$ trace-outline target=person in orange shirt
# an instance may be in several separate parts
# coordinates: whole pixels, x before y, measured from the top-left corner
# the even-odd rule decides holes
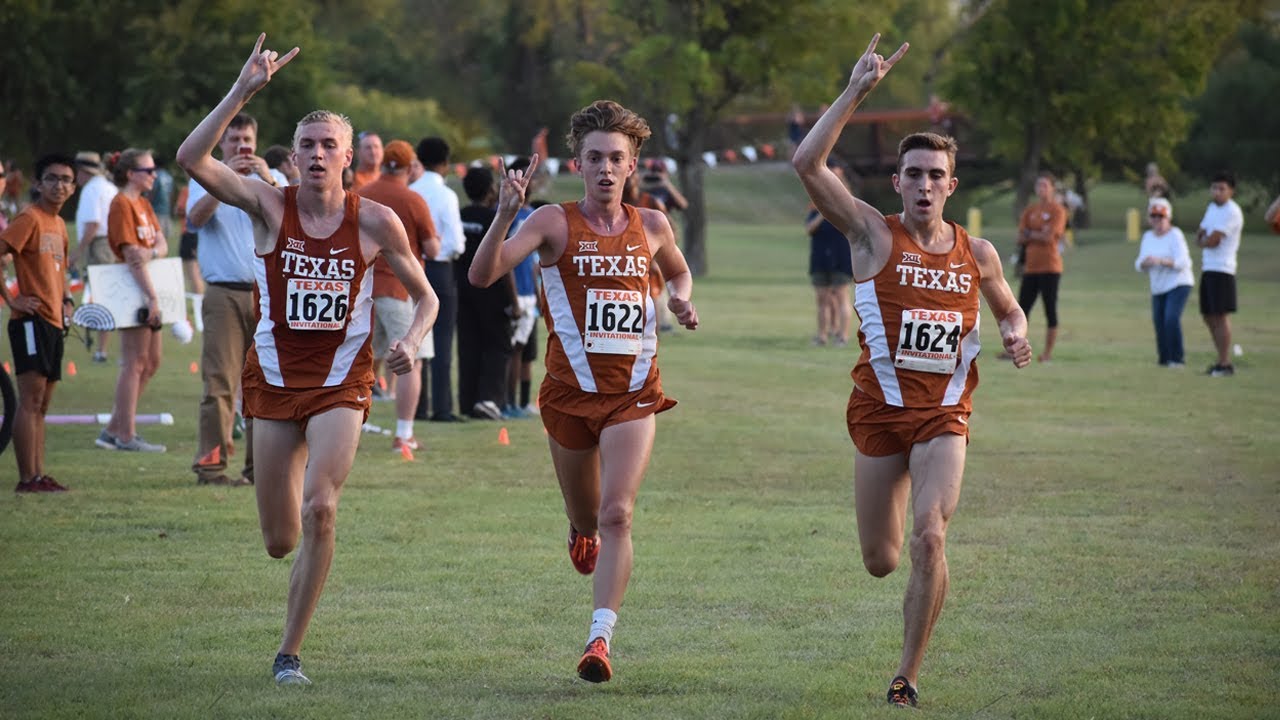
[[[230,90],[181,144],[177,162],[213,196],[248,213],[261,232],[254,233],[258,324],[245,364],[242,389],[245,415],[254,419],[255,490],[263,542],[270,557],[284,558],[298,546],[289,581],[284,631],[271,671],[277,685],[308,685],[311,681],[302,673],[299,652],[328,575],[335,550],[335,525],[339,499],[352,467],[370,405],[373,354],[371,340],[373,263],[383,256],[414,302],[415,314],[404,335],[391,343],[384,365],[397,375],[409,372],[440,305],[409,242],[403,225],[392,209],[342,188],[342,173],[353,159],[353,130],[346,116],[319,109],[299,119],[292,141],[293,155],[302,173],[300,185],[281,188],[240,175],[210,154],[235,116],[300,51],[296,47],[283,55],[263,47],[266,36],[261,34]]]
[[[21,294],[10,297],[4,284],[0,282],[0,294],[12,312],[8,330],[17,381],[19,401],[13,425],[13,441],[19,476],[15,492],[61,492],[67,489],[44,472],[45,421],[55,386],[60,381],[64,347],[64,332],[73,304],[67,284],[68,233],[59,212],[77,188],[74,159],[64,154],[42,156],[35,164],[35,182],[40,194],[36,201],[18,214],[0,234],[0,255],[11,254]]]
[[[382,140],[376,132],[366,131],[360,133],[358,137],[357,163],[353,173],[353,178],[350,190],[356,191],[377,179],[381,173],[384,151]]]
[[[1028,318],[1038,296],[1043,299],[1047,325],[1045,344],[1038,361],[1050,362],[1058,331],[1057,299],[1063,266],[1061,251],[1061,242],[1067,224],[1067,210],[1055,197],[1054,177],[1045,173],[1036,180],[1035,189],[1037,200],[1026,207],[1021,215],[1017,240],[1023,259],[1023,270],[1018,298],[1020,307]]]
[[[972,394],[978,383],[976,359],[981,350],[979,327],[980,298],[985,300],[998,321],[1002,344],[1020,369],[1030,363],[1032,349],[1026,338],[1026,320],[1003,276],[999,255],[988,240],[969,236],[961,226],[943,219],[945,202],[956,189],[954,139],[931,133],[914,133],[901,140],[893,187],[902,198],[901,212],[887,215],[854,196],[826,162],[856,108],[908,49],[906,42],[887,60],[874,52],[880,36],[876,34],[852,71],[846,88],[799,144],[792,163],[817,211],[848,238],[851,247],[861,353],[851,373],[855,383],[846,410],[846,426],[854,443],[855,511],[864,567],[875,577],[884,577],[898,568],[909,506],[913,515],[910,545],[911,567],[903,607],[904,641],[900,664],[885,696],[891,705],[917,705],[917,678],[929,640],[946,597],[950,577],[945,552],[947,526],[957,506],[964,472]]]
[[[538,252],[547,310],[546,374],[539,395],[539,406],[570,525],[568,543],[571,562],[580,574],[594,574],[592,622],[576,672],[588,682],[603,682],[613,677],[609,654],[613,630],[632,569],[631,524],[635,500],[651,456],[656,426],[655,415],[677,404],[663,393],[656,360],[658,345],[655,306],[650,290],[650,265],[656,263],[668,280],[668,308],[679,323],[692,331],[699,325],[697,311],[690,299],[694,281],[665,215],[657,210],[635,208],[623,202],[624,183],[637,169],[639,150],[651,131],[643,118],[612,101],[596,101],[571,117],[568,144],[581,169],[585,196],[579,201],[545,206],[533,212],[508,239],[507,234],[522,205],[540,159],[534,155],[527,170],[506,171],[500,189],[498,212],[475,253],[467,278],[477,287],[491,286],[532,253]]]
[[[361,188],[357,194],[390,207],[401,220],[409,237],[410,247],[420,264],[428,257],[434,257],[439,251],[440,242],[428,206],[422,197],[408,188],[410,167],[416,158],[412,146],[402,140],[392,140],[384,149],[382,170],[378,178]],[[380,257],[374,264],[373,289],[374,315],[373,344],[375,377],[392,342],[400,338],[413,321],[415,309],[405,285],[399,281],[387,260]],[[410,371],[395,377],[396,428],[391,450],[401,452],[406,445],[412,452],[421,448],[415,436],[413,418],[421,387],[421,361],[434,353],[429,333]]]
[[[98,447],[121,451],[166,452],[165,446],[147,442],[137,434],[135,424],[137,404],[149,381],[157,371],[162,356],[161,319],[158,297],[146,266],[150,261],[167,255],[168,244],[155,211],[144,194],[150,190],[156,178],[156,165],[149,150],[131,148],[120,152],[111,169],[115,183],[121,189],[111,203],[108,218],[108,242],[116,257],[127,264],[130,272],[146,299],[146,305],[138,311],[141,325],[121,329],[121,361],[111,419],[96,441]]]

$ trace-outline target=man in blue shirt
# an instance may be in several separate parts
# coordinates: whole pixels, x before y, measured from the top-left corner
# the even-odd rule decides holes
[[[197,257],[206,288],[201,312],[204,324],[201,370],[204,392],[199,408],[199,440],[193,468],[200,485],[249,485],[253,483],[252,420],[245,420],[244,470],[233,480],[225,474],[233,447],[232,436],[236,400],[246,354],[253,341],[255,322],[253,287],[255,276],[255,258],[252,220],[243,210],[222,203],[193,180],[188,184],[187,223],[199,233]],[[257,122],[250,116],[241,112],[231,122],[219,144],[224,163],[241,174],[276,184],[265,159],[255,155]]]

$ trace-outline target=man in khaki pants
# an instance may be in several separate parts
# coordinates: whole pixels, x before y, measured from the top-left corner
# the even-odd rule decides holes
[[[206,287],[201,313],[204,325],[201,370],[204,390],[199,410],[199,441],[193,467],[199,485],[251,485],[253,481],[253,449],[251,420],[246,420],[244,439],[244,469],[237,478],[229,478],[226,473],[232,448],[232,427],[242,371],[256,325],[253,292],[255,258],[252,219],[241,209],[222,203],[192,179],[189,188],[187,207],[188,224],[198,232],[197,259]],[[256,120],[242,112],[233,119],[219,143],[224,164],[242,175],[255,177],[268,184],[276,184],[265,160],[256,155]]]

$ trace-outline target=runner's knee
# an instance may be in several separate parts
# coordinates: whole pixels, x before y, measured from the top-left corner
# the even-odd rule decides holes
[[[929,567],[945,558],[945,533],[938,529],[927,528],[921,531],[913,533],[911,540],[911,553],[913,565]]]
[[[336,499],[328,497],[317,497],[307,500],[304,504],[302,510],[302,521],[304,534],[309,537],[334,533],[336,517]]]
[[[269,556],[276,559],[280,559],[285,557],[297,546],[298,530],[295,526],[285,530],[270,531],[264,528],[263,533],[264,545]]]
[[[894,571],[898,565],[900,553],[897,549],[886,547],[863,547],[863,559],[864,565],[868,572],[875,577],[885,577]]]
[[[601,508],[598,520],[599,529],[601,533],[610,534],[624,534],[630,532],[632,520],[632,506],[627,503],[610,503]]]

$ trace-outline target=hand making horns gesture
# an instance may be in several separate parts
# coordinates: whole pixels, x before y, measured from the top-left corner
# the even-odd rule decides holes
[[[881,36],[877,32],[871,40],[868,48],[855,65],[851,73],[849,84],[859,96],[863,96],[871,91],[891,68],[904,56],[909,47],[909,43],[904,42],[898,50],[887,60],[874,52]]]
[[[523,205],[528,186],[539,163],[539,155],[535,153],[531,157],[528,167],[523,170],[507,170],[504,163],[501,183],[499,190],[498,212],[506,211],[514,213]]]
[[[289,62],[299,53],[300,49],[295,47],[282,57],[275,51],[261,49],[266,35],[262,32],[258,37],[253,50],[241,71],[237,83],[250,94],[256,93],[269,82],[273,74]]]

